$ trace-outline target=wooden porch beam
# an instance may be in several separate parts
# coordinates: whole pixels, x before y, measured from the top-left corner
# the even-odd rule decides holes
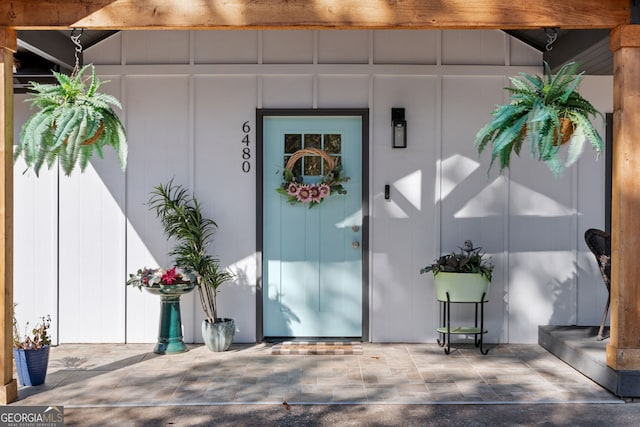
[[[457,0],[229,0],[221,1],[199,0],[2,0],[0,8],[0,26],[9,26],[20,30],[39,29],[67,29],[71,27],[118,30],[133,29],[393,29],[516,29],[554,27],[571,29],[586,28],[598,28],[611,29],[631,22],[631,2],[627,0],[487,0],[479,1]]]
[[[614,58],[614,102],[612,188],[612,243],[611,318],[610,341],[606,349],[607,365],[616,370],[640,370],[640,266],[637,255],[640,251],[640,181],[637,176],[640,165],[640,146],[638,138],[640,134],[640,56],[640,25],[625,25],[612,30],[610,38],[610,43]]]
[[[17,39],[15,30],[5,27],[0,27],[0,176],[0,243],[0,298],[0,318],[2,322],[0,329],[0,369],[2,377],[2,384],[0,388],[0,404],[5,405],[17,399],[17,384],[13,376],[13,332],[12,328],[13,290],[13,128],[13,54],[16,50]]]

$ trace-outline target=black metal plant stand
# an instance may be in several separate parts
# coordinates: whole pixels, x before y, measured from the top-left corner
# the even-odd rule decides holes
[[[482,294],[481,302],[455,301],[452,303],[475,304],[475,319],[473,327],[456,326],[452,328],[450,319],[451,305],[452,301],[450,299],[449,292],[446,292],[447,301],[440,300],[442,316],[442,326],[436,329],[440,336],[437,341],[440,347],[444,347],[445,354],[450,354],[451,348],[451,335],[474,335],[474,342],[476,347],[479,347],[480,351],[483,355],[487,355],[489,349],[483,349],[483,335],[488,332],[484,328],[484,304],[489,301],[485,301],[486,292]],[[480,324],[478,328],[478,317],[480,317]],[[480,310],[480,316],[477,315]]]

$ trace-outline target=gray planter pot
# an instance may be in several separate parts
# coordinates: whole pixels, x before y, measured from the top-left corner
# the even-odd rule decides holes
[[[209,350],[215,352],[220,352],[228,350],[232,343],[235,332],[235,323],[233,319],[219,319],[214,324],[205,319],[202,323],[202,334],[203,340]]]

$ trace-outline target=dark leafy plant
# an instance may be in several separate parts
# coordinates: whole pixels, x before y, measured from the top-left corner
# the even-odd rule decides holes
[[[519,156],[524,142],[528,137],[531,156],[546,163],[556,177],[566,168],[576,162],[583,150],[587,138],[598,154],[604,149],[603,140],[593,126],[589,117],[598,115],[604,119],[600,112],[576,91],[584,73],[576,74],[578,66],[575,62],[566,63],[555,76],[551,75],[549,65],[545,62],[546,76],[542,77],[521,73],[521,78],[509,77],[513,86],[504,88],[512,94],[509,104],[500,105],[492,113],[493,119],[478,132],[474,143],[480,153],[490,144],[492,157],[490,169],[496,159],[499,160],[501,172],[509,166],[512,152]],[[562,157],[561,146],[571,137],[565,161]]]
[[[459,253],[453,252],[443,255],[439,258],[435,260],[435,263],[428,265],[420,270],[421,274],[432,272],[434,276],[441,272],[466,273],[480,273],[491,282],[493,267],[491,258],[485,259],[481,247],[475,248],[470,240],[466,240]]]
[[[218,288],[225,282],[233,278],[233,275],[220,266],[219,260],[207,253],[207,248],[213,240],[215,230],[217,226],[214,221],[203,216],[198,200],[180,185],[174,185],[172,180],[166,184],[155,187],[147,204],[154,211],[161,222],[166,236],[177,240],[177,246],[168,254],[174,257],[176,265],[192,269],[201,276],[198,286],[200,301],[208,321],[213,323],[219,320],[217,314],[217,296]]]
[[[60,164],[65,174],[70,175],[78,162],[83,172],[95,150],[102,159],[104,146],[112,146],[117,153],[122,170],[126,169],[127,145],[125,129],[111,106],[121,107],[119,101],[111,95],[97,92],[102,83],[97,77],[93,65],[87,65],[76,74],[69,76],[53,72],[58,84],[42,84],[30,82],[30,90],[34,93],[34,97],[26,100],[31,102],[31,106],[40,108],[24,124],[21,131],[19,144],[15,152],[15,158],[23,157],[28,168],[32,167],[37,176],[41,167],[45,162],[49,170],[55,163],[56,159],[60,159]],[[90,66],[92,71],[91,77],[83,78],[83,74]]]

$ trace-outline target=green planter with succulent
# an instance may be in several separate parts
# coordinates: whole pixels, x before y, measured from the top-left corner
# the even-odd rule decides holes
[[[588,140],[599,155],[604,148],[603,140],[591,122],[590,117],[603,116],[591,103],[580,95],[577,89],[582,78],[583,72],[577,74],[578,64],[573,61],[564,65],[556,75],[552,75],[548,63],[544,64],[546,75],[542,77],[521,73],[521,78],[509,77],[513,86],[504,88],[511,93],[510,103],[498,106],[492,113],[493,119],[478,132],[474,143],[481,154],[490,145],[492,158],[490,168],[498,158],[501,172],[510,166],[511,154],[520,155],[523,143],[528,139],[530,152],[533,157],[547,165],[555,176],[559,176],[565,168],[575,163],[581,154]],[[562,146],[568,142],[568,147],[565,151]]]
[[[441,301],[460,302],[481,302],[486,300],[493,269],[491,258],[486,258],[481,247],[474,248],[471,241],[467,240],[458,252],[453,252],[443,255],[430,264],[420,270],[421,275],[428,272],[433,272],[437,300]]]
[[[41,317],[40,322],[31,330],[31,334],[25,332],[24,337],[20,334],[18,325],[14,313],[13,318],[13,354],[18,376],[19,383],[24,386],[35,386],[44,384],[47,372],[51,340],[48,331],[51,321],[50,315]],[[28,329],[29,325],[28,322],[24,329]]]
[[[111,146],[116,152],[122,169],[126,169],[127,149],[126,131],[112,107],[122,108],[119,102],[113,95],[97,92],[102,83],[97,77],[93,65],[88,65],[69,76],[61,73],[53,72],[58,84],[40,84],[32,81],[29,88],[34,96],[26,101],[31,101],[31,106],[40,108],[24,124],[21,131],[19,143],[14,154],[16,159],[22,156],[28,168],[33,168],[37,176],[44,163],[50,169],[58,159],[65,174],[69,176],[78,163],[83,172],[95,151],[102,159],[104,146]],[[92,76],[84,78],[83,74],[90,67]]]
[[[148,202],[150,209],[154,211],[162,224],[166,237],[176,241],[177,245],[169,254],[175,258],[176,264],[189,268],[198,273],[201,278],[197,286],[200,301],[206,317],[203,321],[201,328],[204,341],[210,351],[226,351],[232,343],[235,332],[235,323],[233,319],[218,318],[217,294],[221,285],[234,277],[224,269],[218,260],[208,253],[208,247],[212,243],[217,225],[214,221],[203,216],[200,204],[196,198],[180,185],[174,185],[172,179],[168,184],[155,187]]]

